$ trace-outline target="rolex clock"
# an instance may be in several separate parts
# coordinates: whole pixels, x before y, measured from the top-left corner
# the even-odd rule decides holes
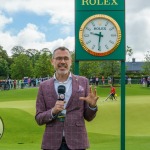
[[[97,56],[105,56],[110,54],[114,52],[119,45],[121,40],[121,31],[119,26],[117,22],[111,17],[107,15],[101,14],[98,14],[91,16],[85,20],[82,24],[80,28],[79,35],[79,40],[84,50],[85,50],[92,55]]]

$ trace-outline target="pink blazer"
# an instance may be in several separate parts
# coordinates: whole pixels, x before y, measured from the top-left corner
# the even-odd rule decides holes
[[[66,142],[69,148],[74,150],[77,149],[85,149],[89,147],[89,143],[87,135],[87,131],[86,131],[84,119],[88,121],[91,121],[96,115],[97,110],[95,111],[91,110],[86,102],[79,100],[79,97],[83,96],[85,97],[88,95],[89,87],[88,79],[84,77],[78,76],[76,76],[72,74],[72,94],[67,105],[66,110],[67,110],[66,117],[64,122],[59,122],[56,118],[52,118],[51,114],[51,110],[54,106],[56,102],[57,98],[57,94],[54,88],[54,78],[52,78],[40,84],[36,104],[36,114],[35,118],[38,124],[41,125],[46,125],[45,127],[45,131],[43,137],[41,149],[47,149],[58,150],[61,144],[63,133],[64,130]]]

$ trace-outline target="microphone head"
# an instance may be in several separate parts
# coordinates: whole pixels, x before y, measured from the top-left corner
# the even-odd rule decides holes
[[[65,95],[66,87],[63,85],[59,85],[58,88],[58,100],[64,100],[65,99]]]
[[[59,85],[58,88],[58,93],[63,94],[65,93],[66,89],[67,88],[63,85]]]

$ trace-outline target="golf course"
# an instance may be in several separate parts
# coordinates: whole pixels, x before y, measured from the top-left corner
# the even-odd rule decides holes
[[[4,91],[0,91],[0,116],[3,120],[4,124],[4,133],[0,141],[0,150],[40,150],[42,137],[43,136],[44,126],[38,126],[34,119],[35,113],[35,109],[36,97],[38,89],[37,87],[35,88],[28,88]],[[98,110],[96,118],[91,122],[86,122],[86,125],[90,143],[90,150],[120,150],[120,133],[121,103],[120,93],[121,89],[120,86],[116,87],[117,95],[117,101],[113,101],[109,99],[106,101],[104,101],[108,95],[110,91],[110,86],[97,86],[97,93],[100,97],[98,101]],[[150,150],[150,88],[144,87],[138,84],[130,86],[126,85],[126,146],[126,150]]]

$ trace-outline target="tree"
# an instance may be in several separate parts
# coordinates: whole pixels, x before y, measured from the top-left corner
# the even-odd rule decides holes
[[[0,56],[0,76],[7,78],[9,75],[9,70],[8,63],[5,59]]]
[[[100,74],[100,61],[81,61],[79,66],[80,74],[80,75],[85,76],[88,78],[90,78],[92,76],[99,76]]]
[[[36,62],[35,64],[34,73],[35,77],[41,77],[52,76],[54,72],[53,66],[51,65],[50,60],[51,60],[49,56],[49,55],[46,54],[48,53],[45,53],[41,54],[39,58]]]
[[[4,51],[2,46],[0,46],[0,56],[3,58],[7,61],[8,59],[8,55],[5,49]]]
[[[101,74],[105,76],[118,76],[120,73],[120,65],[119,61],[115,61],[112,60],[108,61],[102,61],[100,65]]]
[[[20,55],[21,54],[25,54],[25,49],[21,46],[15,46],[11,49],[12,55],[12,57],[16,57]]]
[[[3,73],[4,77],[7,77],[5,76],[9,77],[10,75],[9,76],[10,65],[12,64],[12,60],[8,55],[6,51],[6,49],[5,51],[1,45],[0,48],[0,53],[1,63],[0,61],[1,67],[0,71],[0,75],[1,77]],[[2,70],[5,68],[7,70]]]
[[[129,58],[128,59],[129,62],[131,57],[132,57],[133,53],[133,49],[131,47],[127,46],[126,50],[126,54]]]
[[[148,50],[147,53],[145,55],[145,61],[142,67],[143,69],[144,74],[149,75],[150,73],[150,52]]]
[[[32,66],[34,69],[36,61],[38,60],[40,56],[40,52],[38,50],[34,49],[27,49],[26,51],[25,49],[25,54],[29,57],[32,62]]]
[[[111,60],[113,61],[81,61],[79,66],[80,74],[81,75],[86,76],[88,78],[95,76],[101,77],[100,76],[102,75],[106,77],[107,76],[116,76],[120,75],[120,63],[119,61],[115,61]]]
[[[14,62],[11,66],[11,77],[14,79],[22,79],[24,77],[32,77],[32,69],[33,71],[32,63],[28,56],[24,54],[20,54],[19,56],[14,58]]]
[[[45,53],[51,57],[52,55],[51,51],[47,48],[44,48],[41,50],[40,51],[41,54]]]

